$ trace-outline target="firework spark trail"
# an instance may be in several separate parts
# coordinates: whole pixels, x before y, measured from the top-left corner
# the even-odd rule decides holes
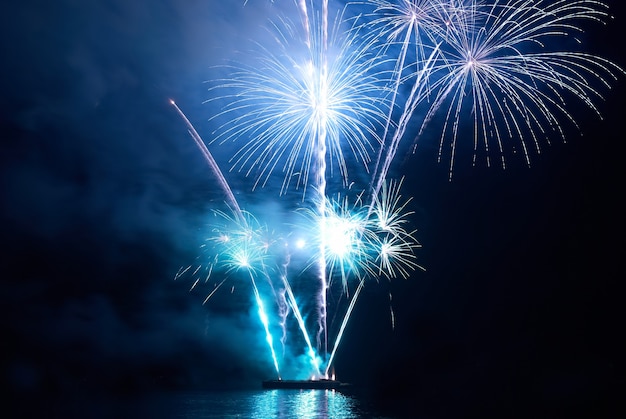
[[[305,31],[305,43],[310,50],[311,47],[310,24],[310,20],[308,14],[308,10],[306,0],[297,0],[299,9],[301,16],[303,27]]]
[[[288,298],[286,300],[284,294],[282,297],[288,306],[292,311],[304,338],[307,346],[307,354],[310,356],[311,364],[314,367],[316,376],[320,376],[319,363],[315,351],[312,346],[308,332],[298,304],[294,295],[291,285],[288,280],[287,273],[290,260],[290,257],[288,253],[287,259],[282,266],[282,271],[280,275],[283,284],[284,290]],[[286,327],[286,314],[283,319]],[[283,329],[285,334],[287,329]]]
[[[266,335],[266,340],[270,348],[272,357],[277,374],[279,379],[281,378],[280,375],[279,367],[273,343],[273,339],[269,329],[269,320],[264,308],[264,306],[257,287],[252,271],[249,271],[251,280],[253,287],[254,293],[258,308],[258,313],[261,321],[264,327]]]
[[[392,74],[393,84],[391,101],[383,133],[381,137],[382,141],[372,173],[372,180],[370,188],[375,190],[372,195],[376,195],[380,186],[373,187],[385,149],[386,140],[391,125],[393,112],[395,107],[398,91],[402,81],[407,77],[402,75],[406,69],[415,66],[413,74],[417,76],[416,85],[422,81],[420,65],[427,54],[424,50],[426,43],[422,42],[422,38],[425,37],[435,43],[433,39],[437,26],[436,16],[439,15],[439,2],[430,0],[421,0],[414,2],[405,0],[400,2],[385,0],[367,0],[358,4],[374,5],[374,10],[371,14],[375,19],[366,26],[372,29],[375,37],[383,42],[383,50],[387,51],[401,39],[400,46],[400,51],[395,61],[395,65]],[[411,43],[415,46],[416,50],[414,62],[407,67],[405,65]],[[379,179],[384,179],[387,175],[382,170]],[[395,154],[390,150],[388,154]]]
[[[286,276],[282,276],[286,292],[289,298],[289,304],[293,311],[295,317],[300,328],[304,338],[307,345],[308,352],[307,353],[311,360],[311,364],[315,369],[316,377],[319,377],[320,375],[319,363],[317,358],[316,353],[312,346],[306,327],[305,323],[300,311],[295,297]]]
[[[285,296],[286,292],[285,287],[279,290],[276,301],[278,306],[279,323],[282,333],[280,340],[282,349],[283,358],[285,354],[288,336],[287,324],[287,320],[290,312],[290,307]]]
[[[371,189],[375,189],[373,183],[375,180],[383,153],[385,150],[385,145],[386,139],[391,123],[393,110],[395,106],[398,89],[400,85],[402,75],[402,71],[406,57],[406,51],[411,35],[411,31],[407,30],[406,36],[402,46],[401,52],[395,69],[396,77],[392,91],[392,96],[388,114],[382,136],[381,137],[382,141],[377,155],[376,160],[372,174]],[[375,195],[374,191],[373,195]]]
[[[341,341],[347,324],[357,300],[360,293],[363,287],[365,281],[360,279],[359,284],[354,293],[349,305],[346,313],[343,318],[337,337],[335,340],[333,348],[325,370],[325,376],[328,376],[329,371],[331,367],[338,347]]]
[[[436,54],[439,54],[439,48],[440,44],[437,44],[428,58],[425,62],[423,68],[418,72],[417,77],[412,86],[411,91],[405,105],[404,110],[395,128],[393,136],[381,168],[378,173],[374,172],[372,179],[378,178],[371,192],[372,200],[376,199],[386,179],[389,170],[397,152],[400,142],[403,137],[411,117],[420,102],[431,93],[425,81],[430,75],[435,61]]]
[[[322,22],[323,36],[323,40],[324,50],[327,51],[328,45],[328,0],[322,0],[323,3],[322,8]]]
[[[290,311],[291,306],[286,297],[287,291],[287,287],[290,285],[287,279],[287,274],[290,261],[290,254],[286,253],[284,263],[280,264],[279,273],[283,286],[276,295],[276,300],[278,307],[278,313],[280,320],[279,324],[280,324],[282,332],[281,341],[283,352],[283,358],[286,351],[286,347],[288,335],[287,326],[287,321]],[[297,306],[295,308],[299,310]]]
[[[317,140],[318,152],[317,192],[319,196],[320,203],[318,208],[320,219],[320,223],[319,227],[322,233],[322,239],[320,245],[319,270],[320,289],[319,300],[319,328],[317,337],[318,345],[322,344],[321,339],[323,333],[323,343],[324,353],[326,356],[327,350],[327,299],[328,285],[326,275],[326,263],[325,246],[326,240],[324,227],[325,223],[326,197],[326,150],[327,152],[326,141],[327,131],[326,126],[327,122],[326,109],[326,63],[324,63],[322,72],[320,76],[320,97],[324,102],[320,104],[321,108],[321,114],[318,120],[319,127]]]
[[[243,220],[242,212],[230,188],[217,163],[193,125],[182,111],[171,98],[170,102],[184,121],[188,128],[189,133],[194,140],[196,144],[200,149],[207,162],[211,168],[226,196],[231,207],[239,218]]]
[[[382,145],[378,152],[370,186],[372,199],[375,199],[387,177],[389,169],[394,159],[409,122],[420,102],[431,95],[430,78],[434,65],[441,55],[440,46],[450,33],[462,32],[467,33],[477,26],[474,21],[482,12],[476,12],[476,0],[451,0],[447,2],[439,0],[427,0],[403,1],[398,3],[387,0],[366,0],[365,4],[372,4],[376,7],[372,14],[375,18],[369,25],[379,30],[377,38],[382,40],[384,50],[388,50],[398,39],[403,38],[393,73],[395,79],[393,88],[392,102],[382,139]],[[397,93],[401,83],[413,78],[411,90],[395,128],[386,155],[384,152]],[[414,61],[411,65],[404,67],[409,49],[409,44],[415,45]],[[416,68],[403,77],[403,72],[412,67]],[[430,49],[430,54],[426,53]]]
[[[303,20],[305,25],[306,35],[305,43],[308,47],[311,60],[309,65],[312,70],[311,98],[312,118],[314,124],[312,140],[314,144],[316,163],[315,187],[319,200],[318,208],[320,221],[320,229],[323,229],[326,194],[327,125],[328,121],[328,54],[328,0],[323,0],[320,34],[321,42],[321,47],[317,47],[311,44],[310,31],[310,21],[305,1],[300,0],[300,9],[304,16]],[[327,316],[327,294],[328,286],[326,276],[326,267],[324,238],[322,234],[319,252],[318,267],[318,272],[320,284],[320,292],[318,298],[318,326],[317,341],[318,347],[323,347],[325,355],[327,351],[327,332],[326,328]]]
[[[393,308],[392,298],[392,294],[393,293],[389,292],[389,302],[390,314],[392,331],[395,330],[395,314]]]
[[[217,284],[214,288],[207,296],[203,302],[203,305],[207,303],[209,299],[213,296],[226,280],[228,278],[224,278],[222,281]],[[197,280],[194,284],[194,287],[197,283]]]

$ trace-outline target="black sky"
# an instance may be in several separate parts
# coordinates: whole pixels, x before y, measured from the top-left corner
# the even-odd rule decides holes
[[[259,326],[251,323],[251,309],[242,292],[224,293],[213,308],[202,305],[203,294],[187,292],[190,284],[172,280],[178,269],[195,258],[206,228],[206,215],[220,200],[219,187],[168,100],[173,97],[205,137],[211,136],[209,95],[205,81],[211,77],[211,66],[222,63],[258,35],[257,28],[272,15],[293,7],[288,0],[273,6],[267,1],[196,1],[25,1],[4,6],[0,19],[0,43],[3,56],[0,81],[1,267],[2,379],[13,395],[28,399],[40,395],[125,394],[153,389],[255,386],[272,373],[261,342]],[[405,175],[406,193],[413,196],[414,222],[423,247],[418,258],[428,271],[403,280],[366,286],[335,364],[340,379],[361,383],[382,402],[403,410],[407,405],[433,417],[471,416],[499,411],[505,417],[539,412],[538,417],[556,417],[586,409],[609,411],[624,393],[622,266],[624,250],[624,122],[626,79],[622,75],[599,104],[603,120],[577,105],[571,108],[583,134],[568,126],[567,144],[555,139],[527,167],[521,158],[511,160],[508,168],[473,166],[461,160],[450,182],[446,163],[436,164],[436,151],[425,146],[393,170]],[[619,1],[610,1],[615,20],[587,32],[587,50],[626,66],[623,43],[626,11]],[[229,182],[243,202],[273,204],[282,200],[274,190],[247,199],[250,182],[229,173]],[[390,327],[388,291],[392,292],[396,329]]]

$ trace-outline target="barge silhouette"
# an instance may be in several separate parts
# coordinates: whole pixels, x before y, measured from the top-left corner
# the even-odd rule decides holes
[[[262,382],[262,387],[265,389],[311,389],[334,390],[349,386],[349,384],[331,379],[326,379],[320,378],[322,379],[294,380],[284,380],[280,379],[276,380],[267,380]]]

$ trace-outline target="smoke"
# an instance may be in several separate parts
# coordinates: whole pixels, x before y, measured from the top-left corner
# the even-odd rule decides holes
[[[265,342],[248,303],[241,312],[213,310],[188,293],[189,285],[173,280],[177,269],[197,256],[211,210],[225,200],[184,126],[167,101],[172,98],[186,108],[204,136],[210,109],[202,103],[210,67],[232,53],[242,38],[254,37],[240,28],[252,27],[273,11],[270,1],[244,7],[236,2],[149,2],[95,1],[86,3],[66,0],[52,4],[36,0],[7,5],[1,19],[0,42],[6,58],[0,83],[3,94],[0,99],[3,151],[0,155],[2,244],[2,329],[9,340],[2,379],[19,393],[73,390],[79,388],[117,388],[121,391],[156,386],[210,385],[228,377],[233,383],[244,377],[264,378],[267,357],[255,342]]]

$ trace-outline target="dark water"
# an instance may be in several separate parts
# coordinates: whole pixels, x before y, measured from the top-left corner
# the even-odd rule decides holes
[[[179,418],[183,419],[218,418],[313,418],[317,419],[330,418],[390,418],[394,417],[376,412],[368,402],[366,397],[329,390],[240,390],[236,391],[203,391],[156,393],[130,397],[114,397],[106,396],[77,400],[74,396],[66,400],[57,399],[49,404],[34,400],[35,405],[28,403],[23,406],[20,417],[30,417],[29,411],[35,406],[39,412],[36,417],[91,418]]]
[[[355,396],[328,390],[259,390],[257,391],[246,391],[215,393],[189,393],[177,395],[175,417],[193,419],[200,418],[343,418],[382,417],[369,410],[364,401],[359,399]]]

